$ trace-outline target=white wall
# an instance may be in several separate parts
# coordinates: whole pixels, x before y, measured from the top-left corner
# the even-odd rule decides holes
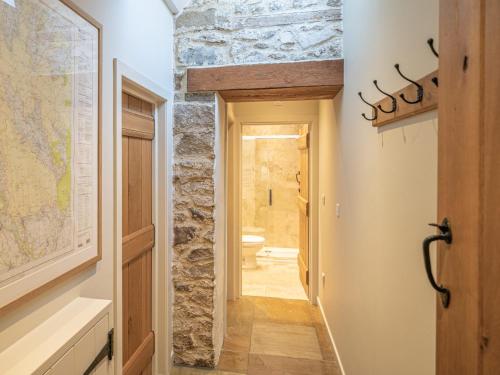
[[[103,259],[97,266],[73,278],[4,316],[0,317],[0,350],[4,348],[77,296],[113,299],[113,191],[114,187],[113,176],[113,59],[117,58],[141,74],[145,76],[169,92],[173,93],[173,18],[163,0],[115,0],[111,1],[93,0],[72,0],[103,25],[103,84],[102,88],[103,102],[102,120],[103,178],[102,184],[103,220]],[[169,119],[171,119],[171,107],[169,103]]]
[[[427,113],[377,130],[361,117],[361,112],[372,113],[359,99],[356,92],[362,91],[369,100],[375,101],[381,98],[371,82],[376,78],[384,90],[394,91],[406,84],[397,74],[393,66],[397,61],[410,77],[419,78],[437,68],[437,61],[427,48],[426,41],[429,37],[437,38],[438,22],[438,2],[431,0],[347,0],[344,7],[345,88],[334,101],[321,101],[319,118],[320,136],[319,195],[325,195],[325,205],[319,209],[321,271],[326,274],[325,285],[320,287],[320,299],[347,375],[433,375],[435,363],[435,294],[426,280],[421,249],[422,238],[432,232],[427,223],[436,221],[437,193],[437,125],[436,112]],[[341,203],[341,218],[335,218],[335,202]]]

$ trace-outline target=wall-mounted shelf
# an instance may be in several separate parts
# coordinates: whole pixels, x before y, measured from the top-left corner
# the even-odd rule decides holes
[[[387,114],[379,110],[376,119],[372,121],[372,127],[380,127],[415,115],[433,110],[438,107],[438,87],[432,78],[438,78],[438,70],[437,70],[416,81],[423,86],[424,93],[422,101],[416,104],[409,104],[400,99],[400,94],[404,94],[405,98],[416,98],[416,94],[415,85],[411,84],[391,95],[397,98],[397,108],[395,112]],[[374,104],[377,108],[379,104],[383,108],[391,108],[392,101],[388,96]]]

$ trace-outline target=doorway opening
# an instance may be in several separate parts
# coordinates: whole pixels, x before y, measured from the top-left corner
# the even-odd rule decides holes
[[[298,200],[299,190],[306,190],[307,175],[301,169],[301,151],[298,147],[302,132],[307,132],[308,124],[242,124],[242,172],[241,176],[242,206],[242,295],[307,300],[306,288],[308,284],[306,266],[308,256],[304,257],[306,249],[300,254],[299,243],[307,237],[307,230],[301,228]]]
[[[315,304],[316,289],[317,258],[314,252],[316,240],[312,228],[317,227],[313,221],[317,198],[312,188],[316,161],[313,147],[317,120],[318,100],[304,101],[228,103],[228,220],[230,224],[228,232],[228,298],[232,300],[241,296],[264,297],[310,301]]]

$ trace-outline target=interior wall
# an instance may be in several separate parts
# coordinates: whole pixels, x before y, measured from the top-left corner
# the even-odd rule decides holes
[[[113,299],[114,270],[113,261],[113,234],[114,230],[113,211],[114,172],[113,165],[113,59],[117,58],[141,74],[148,77],[169,93],[173,93],[173,18],[163,0],[146,0],[139,2],[128,0],[103,1],[97,0],[74,0],[72,1],[103,25],[102,95],[102,259],[97,265],[53,288],[27,303],[5,315],[0,317],[0,350],[4,349],[77,296],[108,299]],[[169,121],[171,125],[171,100],[168,104]]]
[[[345,88],[334,101],[321,101],[319,108],[320,148],[319,177],[320,211],[319,217],[320,249],[320,273],[325,275],[324,284],[320,279],[320,300],[347,375],[426,375],[435,373],[436,295],[426,279],[421,250],[423,238],[433,231],[426,224],[436,221],[437,199],[437,115],[435,111],[377,129],[361,117],[362,111],[371,115],[371,110],[359,100],[358,91],[362,91],[368,100],[374,102],[382,98],[371,82],[377,78],[382,88],[392,93],[407,84],[395,71],[394,64],[399,61],[403,72],[414,78],[419,78],[437,68],[437,61],[426,44],[428,37],[438,37],[438,3],[432,0],[413,1],[387,0],[352,0],[346,2],[344,8],[344,32]],[[340,216],[336,217],[336,203],[340,203]]]

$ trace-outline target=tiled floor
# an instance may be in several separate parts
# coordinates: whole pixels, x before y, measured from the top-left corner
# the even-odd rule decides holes
[[[289,258],[284,258],[262,257],[257,257],[258,269],[243,269],[242,274],[242,293],[246,296],[254,296],[271,297],[289,299],[307,300],[306,294],[300,282],[297,259]]]
[[[255,375],[341,375],[340,371],[318,308],[311,305],[306,301],[290,300],[260,297],[242,297],[238,302],[229,302],[228,309],[228,328],[223,350],[218,366],[215,370],[207,370],[187,368],[178,368],[174,369],[173,375],[236,375],[240,374]]]

